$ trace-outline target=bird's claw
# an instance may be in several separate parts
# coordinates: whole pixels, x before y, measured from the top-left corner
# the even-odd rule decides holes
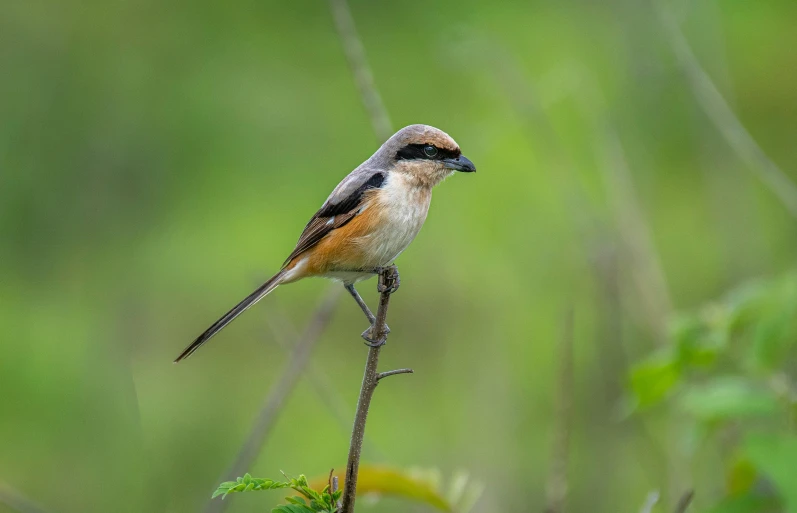
[[[372,327],[370,327],[362,333],[362,338],[366,341],[364,345],[374,348],[380,347],[386,344],[387,340],[387,333],[389,333],[389,329],[385,325],[385,330],[382,335],[382,336],[376,339],[372,336]]]
[[[400,276],[397,267],[394,265],[390,265],[392,266],[376,268],[379,276],[377,287],[377,289],[380,294],[386,292],[391,294],[397,291],[400,285]]]

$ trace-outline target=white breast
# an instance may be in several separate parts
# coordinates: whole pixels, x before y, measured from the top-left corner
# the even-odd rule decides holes
[[[418,234],[426,218],[431,198],[431,189],[411,184],[401,174],[393,172],[389,174],[385,183],[373,200],[366,208],[378,208],[380,212],[380,220],[373,232],[363,238],[358,242],[373,261],[373,266],[385,266],[391,264],[407,247]]]

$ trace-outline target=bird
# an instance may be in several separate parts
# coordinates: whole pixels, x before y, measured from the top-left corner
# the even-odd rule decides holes
[[[426,220],[433,188],[455,172],[476,172],[476,166],[462,154],[459,145],[445,132],[429,125],[415,124],[401,129],[384,142],[378,150],[342,180],[306,225],[295,247],[276,274],[241,301],[203,332],[175,359],[174,363],[184,360],[240,315],[278,287],[309,277],[325,277],[341,282],[360,307],[372,325],[376,319],[355,288],[355,283],[373,276],[388,268],[416,237]],[[367,329],[363,336],[368,342],[379,343],[369,339]],[[394,267],[395,277],[398,286],[398,275]]]

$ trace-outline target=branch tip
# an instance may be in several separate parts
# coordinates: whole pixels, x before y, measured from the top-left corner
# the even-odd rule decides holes
[[[377,382],[384,378],[395,375],[402,374],[413,374],[415,370],[408,368],[404,368],[395,370],[378,373],[376,379]]]

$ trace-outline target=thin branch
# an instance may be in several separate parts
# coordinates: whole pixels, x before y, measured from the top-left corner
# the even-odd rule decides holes
[[[325,297],[308,324],[304,334],[294,348],[290,358],[278,380],[272,387],[246,440],[240,449],[234,462],[221,478],[220,481],[232,480],[241,475],[251,466],[261,449],[281,410],[282,405],[297,383],[310,358],[312,351],[324,330],[328,326],[341,292],[340,287],[333,287]],[[208,513],[219,513],[225,511],[230,501],[209,501],[204,511]]]
[[[407,368],[404,368],[395,370],[392,371],[382,372],[377,375],[377,382],[384,378],[395,375],[400,374],[410,374],[414,373],[413,369]]]
[[[375,134],[382,141],[387,140],[393,133],[388,113],[376,88],[372,74],[367,62],[363,45],[358,35],[351,12],[346,0],[329,0],[337,32],[341,40],[346,58],[359,92],[363,104],[369,116]]]
[[[387,339],[386,326],[386,320],[390,297],[397,277],[395,266],[391,266],[383,270],[379,277],[380,300],[375,322],[370,331],[370,338],[376,342],[369,348],[352,434],[345,477],[341,513],[353,513],[354,509],[359,465],[368,412],[373,394],[379,382],[378,363],[380,351]]]
[[[688,79],[693,92],[700,106],[739,157],[755,172],[760,180],[777,196],[793,217],[797,218],[797,185],[766,154],[734,113],[708,74],[703,68],[694,54],[676,19],[660,2],[655,2],[658,14],[674,52]]]
[[[685,513],[692,501],[694,497],[694,490],[689,490],[683,494],[679,500],[673,513]]]
[[[334,468],[330,473],[330,489],[333,494],[338,491],[339,487],[339,480],[338,476],[333,476]],[[339,498],[336,502],[336,506],[339,511],[342,507],[342,503]]]
[[[547,502],[546,513],[564,513],[568,489],[568,478],[567,474],[569,455],[570,438],[572,429],[573,375],[573,310],[571,306],[567,311],[563,327],[563,332],[560,345],[560,358],[558,374],[558,384],[555,436],[553,443],[552,461],[546,490]]]
[[[0,481],[0,503],[15,511],[22,513],[48,513],[48,511],[41,506],[25,496],[21,493],[6,483]]]
[[[640,513],[651,513],[654,507],[658,502],[660,497],[660,493],[655,490],[649,493],[643,506],[640,510]]]

